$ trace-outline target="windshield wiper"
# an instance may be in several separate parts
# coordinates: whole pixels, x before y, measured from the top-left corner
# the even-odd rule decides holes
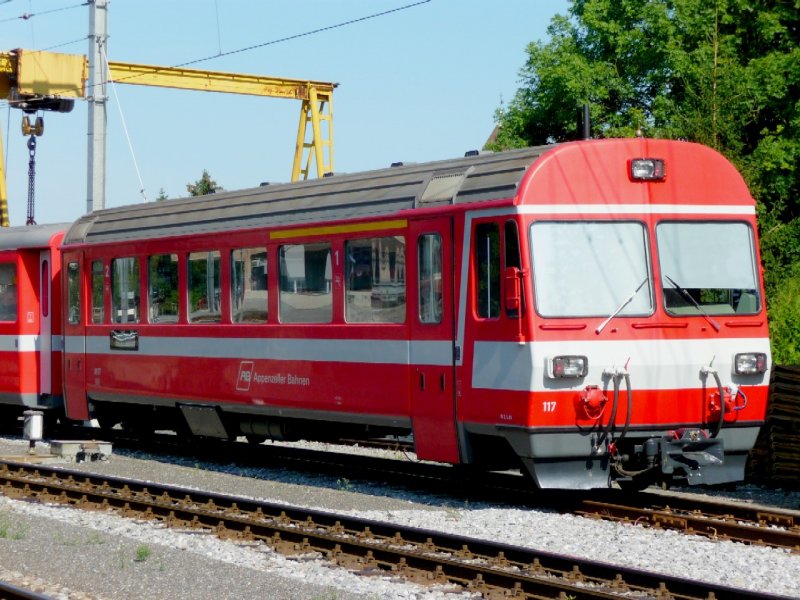
[[[633,292],[611,315],[596,328],[596,334],[598,334],[607,326],[609,322],[619,314],[634,298],[640,290],[649,280],[649,276],[646,276],[644,280],[639,284]]]
[[[688,291],[677,283],[670,277],[664,273],[664,278],[685,298],[689,300],[713,327],[718,332],[720,331],[720,327],[692,296]]]

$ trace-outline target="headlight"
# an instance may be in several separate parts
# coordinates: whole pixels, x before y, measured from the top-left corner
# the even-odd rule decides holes
[[[734,374],[743,375],[763,374],[767,368],[767,359],[765,353],[740,353],[735,355],[733,363],[734,369]]]
[[[584,356],[556,356],[547,360],[547,365],[548,377],[553,378],[580,378],[586,376],[588,369],[588,359]]]

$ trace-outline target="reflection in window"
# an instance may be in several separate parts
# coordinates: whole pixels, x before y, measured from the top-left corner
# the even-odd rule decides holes
[[[347,241],[345,245],[345,279],[346,293],[345,314],[347,322],[358,323],[403,323],[405,319],[406,296],[405,279],[405,241],[401,236]]]
[[[331,245],[327,242],[282,246],[279,251],[280,303],[280,321],[286,323],[327,323],[332,321]]]
[[[756,267],[754,239],[752,230],[748,224],[740,222],[664,222],[657,226],[656,231],[665,308],[669,313],[678,315],[701,314],[698,305],[708,314],[754,314],[760,312],[761,302]]]
[[[536,305],[538,312],[545,317],[590,316],[607,317],[624,305],[618,315],[645,315],[653,312],[652,287],[650,283],[646,236],[644,226],[635,222],[582,222],[536,222],[531,227],[531,245]]]
[[[442,250],[442,242],[439,234],[426,234],[418,237],[418,283],[419,305],[419,319],[420,323],[435,324],[442,322],[443,312]]]
[[[474,254],[474,267],[476,279],[476,304],[478,316],[484,318],[498,318],[500,314],[500,265],[499,226],[494,223],[483,223],[477,225],[475,231]]]
[[[67,320],[69,324],[80,324],[80,270],[79,263],[75,262],[69,262],[67,268]]]
[[[16,264],[4,263],[0,265],[0,321],[6,321],[11,322],[17,320],[17,311],[18,295],[16,271]]]
[[[231,298],[232,322],[237,323],[258,323],[267,321],[267,254],[265,248],[234,249],[231,254]]]
[[[149,323],[176,323],[178,319],[178,254],[150,255],[148,262]]]
[[[111,265],[112,309],[112,323],[138,323],[140,319],[139,314],[140,307],[139,286],[140,276],[138,259],[134,257],[112,259]]]
[[[221,321],[220,298],[220,251],[211,251],[209,252],[194,252],[189,255],[188,264],[188,281],[189,307],[188,322],[193,323],[216,323]]]
[[[92,262],[92,269],[91,282],[92,286],[91,295],[91,322],[95,324],[100,324],[104,322],[104,273],[102,260],[96,260]]]

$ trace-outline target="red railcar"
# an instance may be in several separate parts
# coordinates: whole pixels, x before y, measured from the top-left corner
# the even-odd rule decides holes
[[[41,409],[56,418],[62,407],[61,357],[62,359],[60,244],[68,225],[45,225],[39,226],[7,228],[0,230],[0,365],[0,407],[3,419],[15,421],[24,409]]]
[[[604,488],[614,480],[631,487],[673,479],[712,484],[742,479],[745,458],[765,417],[770,355],[753,201],[740,175],[721,155],[701,145],[663,140],[629,139],[586,141],[428,163],[202,197],[112,209],[89,214],[70,227],[63,244],[65,307],[65,397],[68,417],[145,429],[170,427],[200,436],[294,439],[412,434],[419,458],[493,468],[522,467],[541,487]]]

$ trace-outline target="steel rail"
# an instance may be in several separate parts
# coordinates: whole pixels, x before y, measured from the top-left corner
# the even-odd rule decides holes
[[[234,462],[268,467],[277,464],[294,469],[373,482],[378,476],[381,482],[488,501],[516,499],[519,504],[595,518],[634,523],[638,525],[667,529],[719,539],[790,549],[800,553],[800,511],[741,503],[689,493],[666,494],[650,491],[627,493],[617,490],[593,490],[589,492],[546,490],[531,490],[531,482],[520,476],[507,473],[474,473],[444,465],[340,453],[331,450],[321,451],[266,445],[255,445],[205,441],[203,446],[177,444],[176,436],[163,436],[150,440],[156,452],[183,453],[210,461]],[[409,448],[396,440],[360,442],[363,446],[405,451]],[[126,444],[126,437],[116,437],[115,443]],[[138,439],[132,442],[139,449],[145,441]],[[114,431],[114,435],[125,436],[122,432]]]
[[[0,580],[0,600],[52,600],[53,596],[38,593]]]

